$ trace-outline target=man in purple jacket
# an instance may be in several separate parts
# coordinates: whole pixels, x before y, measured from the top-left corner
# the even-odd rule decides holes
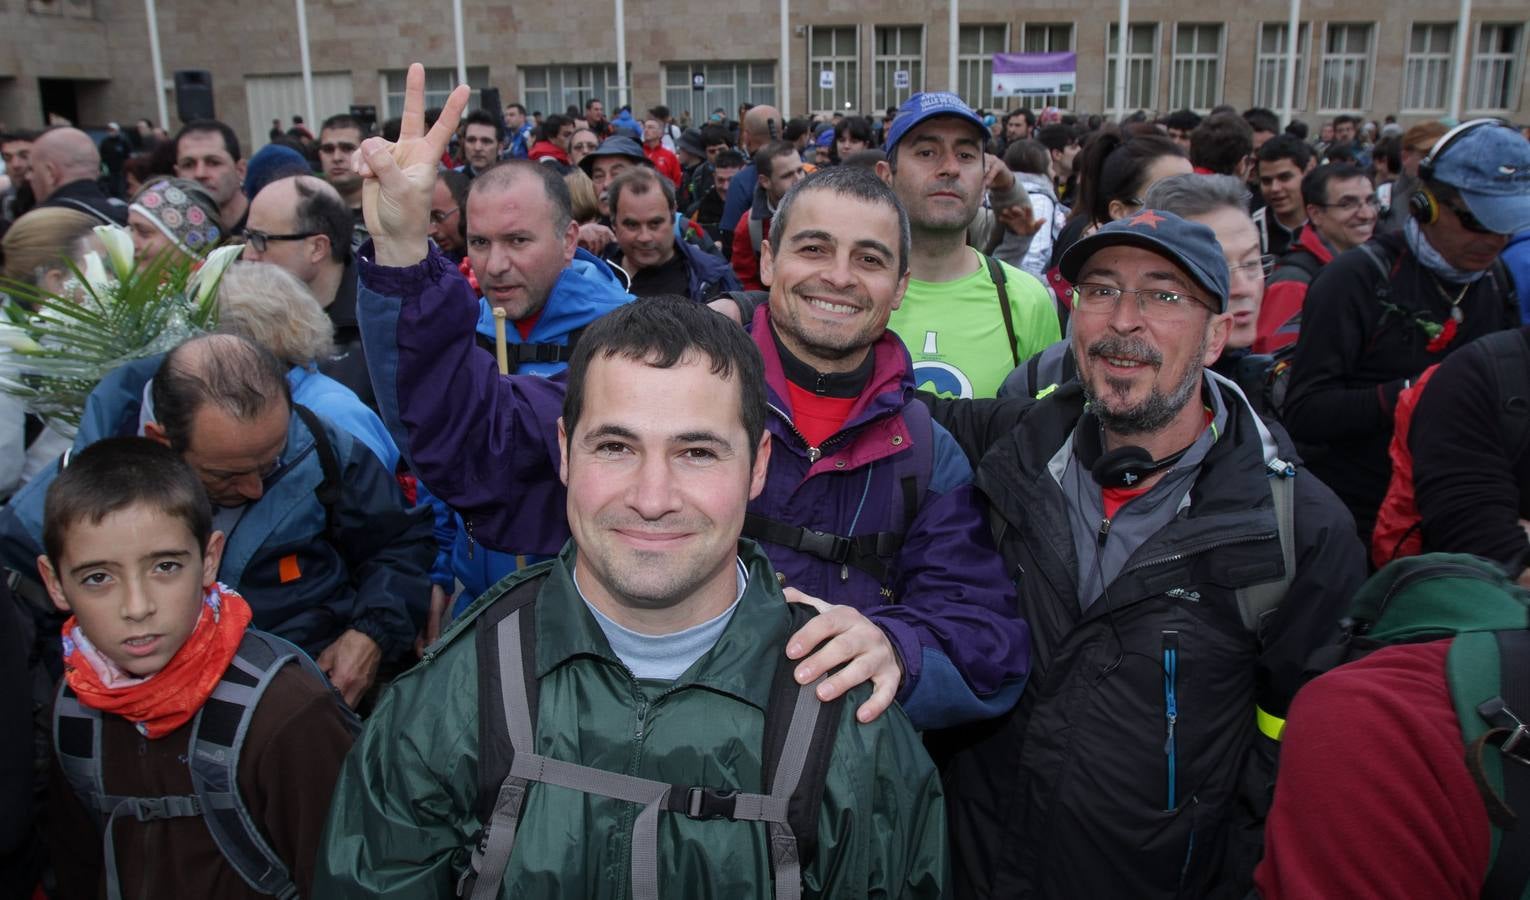
[[[869,679],[875,689],[857,717],[870,722],[896,698],[921,730],[990,718],[1010,709],[1023,688],[1029,665],[1029,629],[1013,613],[1014,589],[992,544],[963,452],[914,397],[909,355],[885,324],[908,284],[909,222],[894,194],[869,172],[847,168],[810,178],[782,201],[761,259],[773,276],[769,302],[754,312],[750,331],[765,363],[773,447],[765,489],[750,505],[744,535],[760,541],[793,597],[821,610],[788,644],[801,683],[839,667],[818,691],[826,701]],[[364,207],[376,251],[362,251],[359,298],[370,365],[392,428],[421,478],[460,514],[476,542],[490,547],[553,555],[569,538],[558,431],[565,390],[561,379],[498,375],[493,357],[474,343],[477,302],[451,265],[424,240],[435,165],[465,103],[467,90],[458,88],[428,135],[423,128],[423,70],[411,68],[400,142],[367,141],[359,165],[369,182]]]

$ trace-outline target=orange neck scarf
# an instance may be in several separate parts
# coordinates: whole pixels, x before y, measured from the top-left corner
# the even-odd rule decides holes
[[[146,738],[157,739],[174,731],[191,719],[205,704],[233,658],[253,615],[248,604],[238,593],[216,583],[204,595],[204,605],[192,634],[161,671],[141,679],[127,674],[91,645],[73,616],[63,625],[63,649],[67,682],[84,706],[131,720]]]

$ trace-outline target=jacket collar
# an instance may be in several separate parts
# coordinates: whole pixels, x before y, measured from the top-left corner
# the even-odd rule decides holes
[[[737,553],[745,566],[748,579],[743,596],[717,643],[668,688],[668,692],[688,687],[701,687],[725,693],[765,710],[777,662],[783,658],[791,622],[778,581],[764,553],[752,541],[740,539]],[[591,657],[625,669],[582,599],[574,583],[573,572],[577,551],[571,539],[551,566],[547,580],[541,588],[535,606],[537,631],[536,672],[539,678],[576,658]]]

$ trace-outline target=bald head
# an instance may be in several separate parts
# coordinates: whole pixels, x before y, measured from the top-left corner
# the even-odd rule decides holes
[[[276,404],[282,409],[281,419],[285,419],[290,394],[286,378],[286,367],[269,351],[242,337],[230,334],[211,334],[188,340],[167,353],[156,372],[151,390],[155,420],[170,439],[171,446],[180,449],[191,443],[192,423],[198,411],[209,405],[241,421],[253,420]]]
[[[338,281],[349,257],[354,220],[349,207],[335,188],[325,180],[309,175],[296,175],[275,180],[261,189],[250,203],[246,225],[246,233],[264,237],[249,241],[243,260],[270,262],[287,270],[306,284],[324,307],[333,302]],[[271,240],[270,235],[304,235],[300,237]]]
[[[772,141],[781,139],[783,132],[780,113],[775,107],[766,105],[752,107],[745,115],[742,124],[742,141],[751,153],[763,147]]]
[[[83,179],[94,179],[99,175],[101,162],[99,152],[89,135],[77,129],[64,127],[49,130],[38,137],[31,148],[31,166],[28,177],[36,199],[42,202],[63,185]]]

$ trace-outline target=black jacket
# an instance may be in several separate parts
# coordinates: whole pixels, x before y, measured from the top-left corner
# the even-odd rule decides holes
[[[86,213],[96,218],[103,224],[127,225],[128,204],[121,200],[107,195],[96,181],[91,179],[80,179],[58,187],[46,200],[37,204],[37,208],[59,207]]]
[[[1513,434],[1505,434],[1505,424],[1527,414],[1526,398],[1530,398],[1530,347],[1525,347],[1521,359],[1506,367],[1514,380],[1503,385],[1480,341],[1442,362],[1421,394],[1409,431],[1416,503],[1420,512],[1424,552],[1472,553],[1507,565],[1512,576],[1523,570],[1530,545],[1520,519],[1530,519],[1530,453],[1524,445],[1526,428],[1522,423]],[[1521,343],[1530,343],[1530,329],[1520,329]]]
[[[334,327],[334,341],[336,356],[319,362],[319,371],[353,390],[364,404],[376,412],[378,406],[366,362],[356,310],[357,286],[357,274],[354,255],[347,262],[335,299],[325,310]]]
[[[1426,349],[1430,339],[1420,322],[1448,323],[1451,305],[1443,292],[1449,287],[1453,298],[1459,286],[1443,285],[1409,252],[1404,235],[1392,233],[1371,240],[1392,263],[1387,279],[1362,247],[1338,255],[1313,281],[1303,306],[1303,325],[1292,362],[1283,422],[1304,449],[1309,467],[1345,501],[1367,541],[1392,472],[1387,450],[1393,431],[1393,406],[1404,383],[1476,338],[1520,323],[1512,287],[1500,265],[1468,288],[1459,304],[1463,315],[1456,338],[1435,353]]]
[[[1262,821],[1271,793],[1277,745],[1256,727],[1256,706],[1283,717],[1309,651],[1334,639],[1349,599],[1365,576],[1364,556],[1349,517],[1330,491],[1305,471],[1296,476],[1295,510],[1297,574],[1286,599],[1253,635],[1242,625],[1234,590],[1279,577],[1283,564],[1266,465],[1271,456],[1293,459],[1288,441],[1265,430],[1231,388],[1220,387],[1229,410],[1226,431],[1208,451],[1189,496],[1190,506],[1139,548],[1103,598],[1081,612],[1076,593],[1081,560],[1069,531],[1066,497],[1047,467],[1083,412],[1082,390],[1073,383],[1035,402],[935,403],[936,417],[970,453],[982,454],[974,482],[991,504],[991,525],[1006,565],[1018,582],[1019,612],[1032,625],[1032,674],[1017,709],[1002,719],[932,737],[931,744],[944,766],[959,897],[1133,898],[1239,896],[1248,892],[1262,843]],[[1175,804],[1168,808],[1168,701],[1164,650],[1176,647]]]

